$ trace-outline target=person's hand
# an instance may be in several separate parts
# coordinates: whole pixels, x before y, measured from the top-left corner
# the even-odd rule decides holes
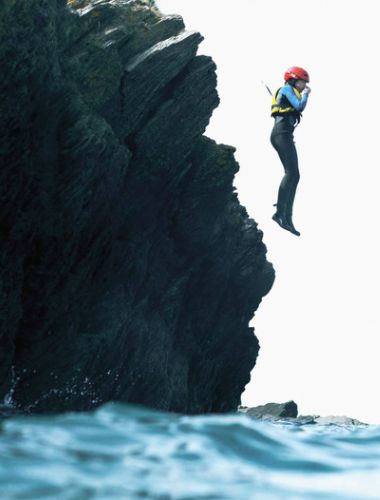
[[[311,88],[309,86],[305,86],[304,92],[309,94],[311,92]]]

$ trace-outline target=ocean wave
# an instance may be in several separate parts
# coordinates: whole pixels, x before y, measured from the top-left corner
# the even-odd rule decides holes
[[[235,500],[309,500],[313,499],[340,500],[359,500],[380,499],[380,426],[298,425],[287,422],[258,422],[243,414],[188,416],[153,411],[142,407],[110,403],[93,412],[64,414],[53,416],[13,416],[2,420],[0,430],[0,498],[77,500],[86,499],[131,499],[190,500],[194,499]]]

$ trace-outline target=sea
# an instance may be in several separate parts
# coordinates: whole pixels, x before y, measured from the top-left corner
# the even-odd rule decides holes
[[[380,499],[380,426],[295,423],[288,420],[273,422],[255,420],[243,413],[216,415],[188,416],[155,411],[142,407],[116,403],[109,403],[90,412],[35,416],[17,415],[7,406],[0,407],[0,499],[71,500],[101,499],[208,500],[359,500]]]

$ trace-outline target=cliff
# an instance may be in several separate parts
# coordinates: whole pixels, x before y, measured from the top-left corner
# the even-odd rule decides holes
[[[217,102],[215,65],[210,57],[196,56],[201,34],[186,31],[180,16],[163,16],[149,0],[102,0],[82,1],[46,0],[8,0],[0,5],[1,62],[0,97],[0,176],[0,398],[31,411],[82,410],[112,399],[145,404],[157,408],[191,413],[236,410],[260,348],[249,322],[274,280],[273,268],[267,261],[261,231],[239,203],[232,181],[238,169],[232,146],[219,145],[203,135]]]

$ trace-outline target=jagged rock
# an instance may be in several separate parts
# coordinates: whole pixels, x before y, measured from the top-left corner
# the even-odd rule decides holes
[[[270,403],[247,409],[245,413],[251,417],[258,419],[267,419],[265,418],[273,419],[292,418],[296,418],[298,414],[298,410],[297,405],[294,401],[287,401],[289,402],[278,404],[280,403]]]
[[[281,404],[275,403],[270,403],[251,408],[243,406],[238,407],[238,411],[256,419],[275,421],[281,420],[282,422],[287,421],[291,423],[303,425],[314,424],[322,424],[327,425],[331,424],[340,425],[369,425],[355,419],[344,416],[327,416],[323,417],[319,415],[298,415],[298,409],[297,404],[293,401],[289,401]]]
[[[329,416],[321,417],[323,416],[318,416],[314,418],[315,422],[315,423],[322,424],[348,425],[368,425],[358,420],[344,416]]]
[[[236,409],[260,348],[249,322],[264,295],[270,290],[275,275],[267,259],[261,231],[240,205],[232,184],[238,168],[232,149],[202,136],[217,102],[215,66],[209,57],[195,55],[202,36],[184,31],[183,20],[177,16],[163,16],[149,0],[69,0],[69,7],[64,0],[9,0],[0,4],[0,60],[3,74],[0,83],[0,201],[0,399],[11,399],[16,408],[37,411],[86,409],[110,399],[150,405],[156,408],[194,413],[228,411]]]

